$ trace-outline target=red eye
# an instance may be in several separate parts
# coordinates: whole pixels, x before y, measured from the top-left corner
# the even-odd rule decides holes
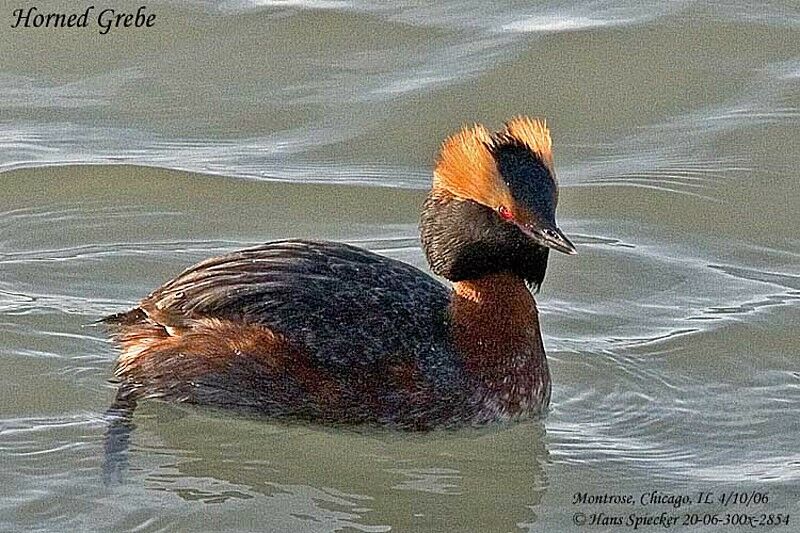
[[[510,210],[504,206],[502,205],[497,208],[498,215],[504,220],[509,221],[507,220],[512,220],[514,217]]]

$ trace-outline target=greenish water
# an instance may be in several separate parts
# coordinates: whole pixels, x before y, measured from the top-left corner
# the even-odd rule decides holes
[[[546,5],[452,1],[429,6],[411,2],[180,1],[150,3],[157,25],[99,35],[95,29],[9,28],[14,2],[0,1],[0,388],[0,531],[634,531],[627,524],[576,524],[576,520],[669,514],[679,518],[670,531],[796,531],[800,522],[800,359],[796,332],[800,319],[800,188],[800,12],[792,2],[562,2]],[[515,114],[547,116],[561,185],[559,224],[579,247],[579,256],[554,256],[538,300],[554,383],[552,408],[542,420],[509,427],[413,435],[280,424],[152,402],[136,412],[126,483],[107,487],[103,481],[104,413],[115,391],[108,382],[115,354],[100,330],[85,325],[128,306],[187,266],[205,257],[274,238],[305,237],[345,240],[424,267],[415,226],[440,140],[466,122],[481,121],[493,128]],[[634,504],[577,502],[583,494],[632,496]],[[691,496],[693,503],[641,503],[654,493]],[[712,523],[713,517],[748,516],[748,525]],[[76,9],[72,3],[44,2],[39,10]],[[732,492],[749,494],[747,502],[719,500]],[[768,524],[770,515],[789,515],[789,524]],[[713,503],[697,503],[701,492],[714,492]],[[651,523],[637,531],[666,530]]]

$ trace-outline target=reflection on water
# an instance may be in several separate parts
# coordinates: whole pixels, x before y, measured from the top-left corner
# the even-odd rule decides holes
[[[272,527],[293,530],[331,531],[346,526],[369,532],[419,528],[425,530],[445,531],[460,527],[464,508],[472,510],[471,522],[478,530],[509,529],[534,520],[530,508],[538,504],[548,484],[542,466],[547,460],[542,424],[528,423],[507,428],[413,434],[277,425],[257,419],[232,418],[228,415],[147,403],[138,413],[129,461],[117,484],[105,485],[96,475],[98,438],[94,430],[102,428],[101,418],[76,415],[66,422],[49,419],[21,419],[8,423],[3,451],[26,471],[34,472],[37,464],[49,464],[50,473],[39,491],[23,492],[17,504],[29,509],[48,504],[52,520],[76,512],[87,513],[87,520],[107,520],[119,527],[138,519],[142,497],[170,510],[168,514],[150,518],[161,528],[171,524],[170,513],[183,513],[184,504],[234,504],[218,518],[182,516],[186,525],[206,529],[225,523],[241,504],[252,500],[258,509],[255,517],[267,517]],[[136,498],[131,501],[120,500],[114,510],[92,504],[96,499],[105,500],[109,494]],[[46,450],[34,450],[32,438],[37,433],[54,439]],[[70,442],[76,435],[92,433],[81,442]],[[55,493],[68,487],[70,499]],[[85,465],[72,477],[72,465]]]
[[[82,32],[0,32],[0,182],[0,529],[113,530],[440,531],[564,531],[572,527],[575,492],[768,490],[771,504],[747,511],[798,514],[800,403],[796,326],[800,321],[797,221],[800,96],[799,18],[788,2],[631,2],[620,0],[534,5],[458,0],[441,3],[348,1],[172,1],[153,4],[160,21],[152,30],[100,36]],[[577,257],[554,257],[538,300],[554,381],[552,409],[542,421],[515,426],[415,435],[279,424],[148,402],[136,413],[118,485],[103,484],[103,436],[114,387],[107,382],[115,355],[94,320],[125,308],[199,259],[268,240],[295,237],[345,240],[424,268],[415,225],[435,153],[442,138],[463,123],[478,121],[494,126],[517,113],[546,116],[553,130],[557,174],[561,183],[560,224],[579,246]],[[582,512],[631,512],[614,506]]]
[[[273,496],[276,513],[304,521],[318,519],[319,512],[307,512],[308,517],[298,517],[295,508],[310,505],[319,506],[325,512],[350,512],[347,521],[377,530],[418,528],[447,531],[457,526],[461,509],[473,509],[480,520],[474,524],[480,531],[497,527],[513,529],[515,523],[529,521],[533,518],[528,507],[537,503],[546,485],[541,465],[547,458],[542,440],[543,428],[537,424],[525,424],[502,431],[480,430],[412,435],[377,432],[356,433],[349,430],[320,430],[316,428],[271,426],[260,422],[230,421],[225,419],[191,416],[174,420],[174,412],[156,413],[152,419],[144,415],[143,432],[154,432],[163,448],[181,451],[176,463],[163,466],[147,477],[148,487],[158,490],[173,490],[177,481],[185,489],[191,482],[207,485],[201,480],[210,478],[251,494]],[[199,444],[196,431],[209,431],[217,435]],[[282,500],[293,500],[287,509]],[[242,465],[237,458],[247,458]]]

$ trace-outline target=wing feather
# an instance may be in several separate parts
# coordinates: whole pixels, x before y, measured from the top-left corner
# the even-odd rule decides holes
[[[386,359],[413,357],[419,362],[429,360],[433,365],[447,355],[440,353],[449,300],[449,289],[414,266],[342,243],[291,240],[273,242],[206,260],[188,269],[142,300],[140,307],[151,319],[170,327],[179,327],[196,318],[214,317],[264,325],[281,334],[308,353],[316,362],[332,369],[374,364]]]

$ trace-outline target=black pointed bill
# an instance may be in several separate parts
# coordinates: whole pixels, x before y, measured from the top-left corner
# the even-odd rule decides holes
[[[561,230],[554,226],[541,228],[540,227],[525,225],[517,225],[525,234],[541,245],[569,255],[576,255],[577,251],[574,245]]]

